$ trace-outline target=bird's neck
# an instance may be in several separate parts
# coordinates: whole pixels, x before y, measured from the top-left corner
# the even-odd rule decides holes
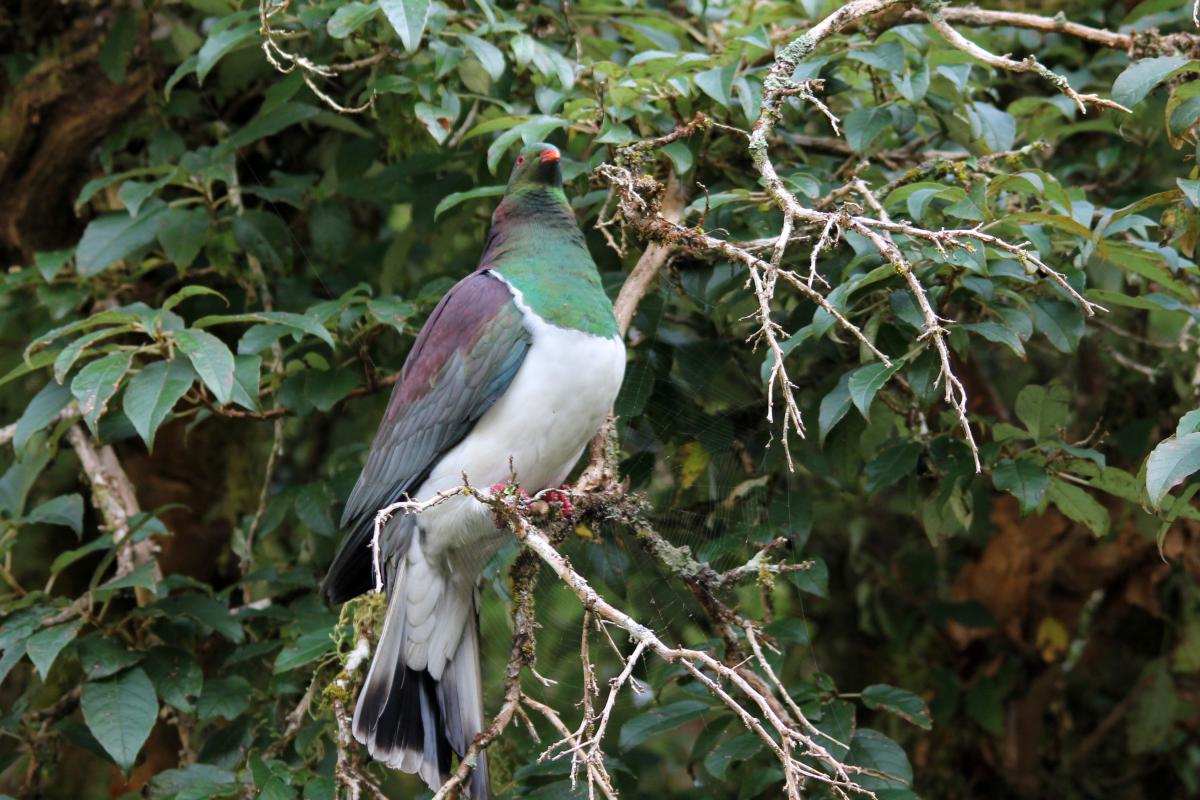
[[[611,302],[603,290],[597,269],[563,191],[555,187],[533,187],[508,193],[496,210],[481,262],[481,268],[495,271],[520,293],[522,302],[546,322],[560,327],[580,330],[600,336],[611,336],[617,333]]]
[[[518,188],[509,192],[495,210],[481,262],[484,267],[514,259],[539,261],[549,256],[559,256],[561,251],[581,250],[586,255],[586,246],[572,211],[561,188],[534,186]]]

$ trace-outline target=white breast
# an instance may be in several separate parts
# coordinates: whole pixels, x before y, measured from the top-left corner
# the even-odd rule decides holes
[[[441,459],[415,496],[425,500],[438,491],[461,485],[464,473],[474,487],[482,489],[509,480],[515,468],[518,484],[530,494],[562,483],[618,396],[625,365],[625,348],[619,337],[604,338],[551,325],[533,313],[523,301],[521,293],[511,286],[515,302],[524,314],[533,339],[530,348],[509,389],[485,412],[469,435]],[[429,557],[468,545],[490,551],[478,554],[485,562],[495,550],[486,539],[497,539],[490,511],[471,498],[456,498],[422,513],[420,525],[425,532],[425,550]]]

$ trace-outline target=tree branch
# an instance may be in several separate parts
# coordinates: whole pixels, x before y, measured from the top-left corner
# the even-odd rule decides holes
[[[155,560],[157,546],[150,537],[138,542],[128,542],[131,532],[129,519],[140,512],[135,489],[119,462],[111,445],[104,445],[97,449],[86,432],[78,423],[67,431],[67,438],[78,457],[83,471],[91,486],[93,503],[103,518],[117,549],[117,577],[127,575],[143,563],[154,562],[154,580],[162,581],[161,571]],[[149,605],[155,598],[154,592],[138,586],[135,590],[139,606]]]

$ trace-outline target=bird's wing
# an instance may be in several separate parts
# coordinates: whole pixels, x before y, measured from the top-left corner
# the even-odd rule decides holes
[[[323,586],[331,602],[340,602],[367,591],[372,584],[370,545],[376,511],[418,489],[442,456],[464,439],[474,424],[508,388],[523,361],[532,340],[507,284],[485,269],[462,279],[445,295],[421,331],[407,359],[373,443],[366,464],[348,500],[341,522],[345,535]]]

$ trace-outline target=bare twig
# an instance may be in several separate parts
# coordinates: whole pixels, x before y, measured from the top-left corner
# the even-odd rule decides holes
[[[263,37],[262,48],[268,61],[275,69],[284,74],[289,74],[298,68],[305,83],[316,96],[336,112],[350,114],[361,113],[373,107],[376,93],[372,90],[366,102],[356,107],[343,106],[318,87],[313,77],[330,78],[342,73],[374,65],[395,56],[390,49],[381,50],[367,57],[343,64],[322,65],[314,62],[304,56],[287,51],[277,42],[286,37],[271,26],[272,19],[288,9],[292,0],[259,0],[260,33]]]
[[[1031,72],[1038,75],[1052,84],[1060,91],[1075,102],[1081,113],[1087,114],[1087,105],[1091,105],[1131,113],[1130,109],[1110,99],[1102,98],[1093,94],[1081,95],[1073,89],[1067,79],[1044,66],[1033,55],[1019,61],[1003,56],[993,54],[966,38],[951,26],[940,13],[925,13],[926,18],[930,24],[947,43],[978,60],[991,66],[1013,72]]]
[[[939,380],[943,385],[945,401],[956,413],[966,441],[971,452],[976,473],[980,473],[982,469],[977,446],[969,423],[967,407],[967,396],[965,388],[953,371],[946,339],[948,332],[941,324],[942,320],[932,308],[925,290],[907,261],[888,233],[881,234],[863,225],[854,223],[855,230],[865,235],[904,279],[917,302],[925,322],[925,329],[919,338],[931,340],[938,354],[941,369]],[[889,221],[886,212],[863,181],[855,181],[856,188],[884,222]]]

